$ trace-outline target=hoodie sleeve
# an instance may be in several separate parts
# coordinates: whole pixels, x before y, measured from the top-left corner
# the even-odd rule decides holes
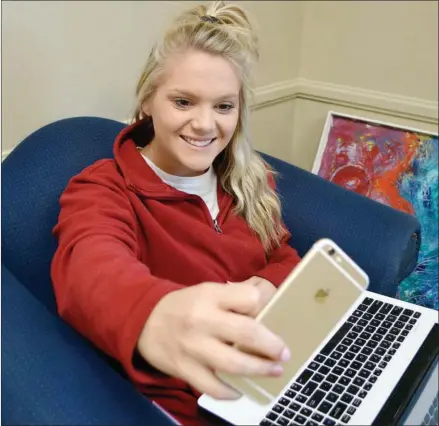
[[[61,208],[58,223],[54,229],[54,234],[60,241],[51,266],[51,274],[59,313],[65,320],[107,354],[118,360],[129,374],[142,383],[146,380],[141,371],[134,368],[133,361],[139,335],[152,310],[162,297],[168,293],[183,288],[179,284],[153,276],[147,266],[139,260],[139,249],[136,232],[137,224],[136,217],[124,189],[125,184],[118,173],[95,173],[97,169],[106,167],[99,164],[91,167],[72,179],[60,199]]]

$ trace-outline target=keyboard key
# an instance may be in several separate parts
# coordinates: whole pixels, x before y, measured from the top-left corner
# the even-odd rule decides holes
[[[299,394],[296,398],[296,401],[299,401],[301,403],[305,403],[307,401],[307,397],[303,395]]]
[[[306,405],[312,408],[316,408],[325,396],[326,395],[325,392],[321,391],[322,390],[317,390],[308,400],[307,404]]]
[[[394,327],[390,329],[390,333],[397,335],[398,335],[401,330],[401,329]]]
[[[336,360],[339,360],[342,356],[343,355],[339,352],[336,351],[334,352],[329,356],[332,358]]]
[[[359,372],[359,376],[366,379],[370,376],[371,372],[365,369],[363,369]]]
[[[400,347],[400,343],[394,343],[392,346],[393,349],[398,349]]]
[[[406,337],[407,335],[408,337],[409,331],[405,330],[404,330],[403,330],[401,334],[401,335]]]
[[[373,318],[373,315],[369,313],[366,313],[365,315],[364,313],[362,319],[366,319],[364,320],[369,321]]]
[[[377,378],[377,376],[373,376],[375,375],[371,376],[369,379],[369,382],[374,383],[376,382]]]
[[[270,421],[266,419],[263,419],[260,424],[260,426],[271,426],[275,424]]]
[[[356,360],[357,361],[360,363],[364,363],[365,362],[367,358],[366,354],[362,353],[361,353],[357,355]],[[367,349],[371,350],[370,348]],[[356,368],[354,367],[353,367],[351,368]]]
[[[316,382],[312,381],[309,382],[308,382],[304,388],[303,388],[301,393],[305,395],[306,396],[310,396],[315,390],[318,386],[318,385]]]
[[[286,418],[282,417],[279,417],[276,422],[276,425],[283,426],[288,426],[289,422]]]
[[[313,380],[319,383],[323,381],[324,380],[324,376],[318,373],[313,376]]]
[[[310,426],[319,426],[319,424],[311,420],[308,420],[307,425]]]
[[[401,315],[399,318],[399,321],[406,323],[409,319],[409,317],[405,315]]]
[[[318,408],[318,411],[323,412],[321,413],[327,414],[331,409],[333,405],[331,403],[324,401],[323,401]]]
[[[318,413],[314,413],[311,418],[316,421],[319,422],[321,422],[322,421],[324,417],[320,414]]]
[[[296,396],[296,392],[295,392],[290,389],[285,393],[285,397],[286,395],[287,397],[292,399]]]
[[[370,361],[376,363],[380,362],[381,358],[381,357],[376,354],[375,354],[370,357]]]
[[[352,316],[352,315],[346,320],[351,323],[356,323],[358,321],[358,317]]]
[[[383,337],[383,335],[381,334],[376,333],[372,336],[372,340],[376,341],[377,342],[381,341]]]
[[[383,302],[378,300],[375,300],[372,305],[371,305],[367,311],[368,313],[373,314],[373,315],[377,313],[379,309],[383,304]]]
[[[351,352],[358,353],[361,349],[361,347],[354,345],[352,345],[350,349]]]
[[[339,366],[345,368],[349,365],[349,363],[346,359],[342,358],[344,359],[341,359],[338,363]]]
[[[328,374],[330,370],[331,369],[323,365],[319,368],[318,372],[324,375]]]
[[[351,418],[350,416],[346,414],[346,415],[343,416],[341,420],[342,422],[347,423],[349,422]]]
[[[375,319],[373,319],[370,323],[370,325],[376,328],[376,327],[380,326],[381,322],[379,320]]]
[[[373,350],[369,346],[365,346],[361,351],[361,354],[368,355],[370,355],[371,354]]]
[[[350,330],[352,328],[353,324],[348,322],[345,322],[338,330],[330,340],[320,352],[324,355],[329,355],[332,351],[341,341]],[[360,314],[361,315],[361,311],[358,311]]]
[[[282,415],[285,417],[289,419],[292,419],[296,413],[294,411],[290,410],[285,410],[287,411],[284,411]]]
[[[413,314],[413,310],[407,309],[405,309],[402,314],[407,316],[409,317]]]
[[[378,368],[374,371],[374,375],[379,376],[381,375],[382,371],[382,370]]]
[[[362,304],[363,303],[367,305],[369,305],[373,303],[373,299],[368,297],[367,297],[363,300]]]
[[[352,393],[350,394],[356,395],[358,393],[359,389],[357,386],[353,385],[352,385],[348,387],[347,392]]]
[[[315,371],[319,368],[319,364],[315,362],[313,362],[308,365],[308,369]]]
[[[349,347],[342,344],[341,344],[335,349],[339,352],[343,353],[347,351],[348,348]]]
[[[403,342],[405,339],[405,337],[403,336],[399,336],[397,339],[398,342]]]
[[[353,334],[356,334],[357,335],[363,331],[363,327],[362,327],[358,325],[354,327],[353,326],[351,333],[348,334],[348,337]],[[351,336],[350,338],[352,338]]]
[[[348,378],[352,378],[356,375],[356,371],[350,368],[345,371],[345,376],[350,377]]]
[[[399,316],[402,311],[403,311],[403,308],[396,306],[395,306],[391,312],[391,315],[398,316]]]
[[[367,340],[371,337],[371,333],[365,332],[363,332],[360,334],[360,338],[363,339]]]
[[[359,377],[358,377],[354,380],[353,384],[360,387],[365,383],[365,380]]]
[[[277,404],[271,409],[275,412],[281,414],[284,409],[284,407],[278,404]]]
[[[341,401],[342,401],[348,404],[352,401],[354,397],[351,395],[346,393],[341,397]]]
[[[332,392],[328,394],[326,398],[329,401],[333,403],[337,401],[338,397],[338,395]]]
[[[376,364],[371,362],[368,362],[363,366],[367,369],[372,371],[376,366]]]
[[[364,327],[368,325],[368,321],[364,319],[360,319],[357,324],[363,327]]]
[[[388,315],[386,318],[387,321],[392,322],[392,323],[396,321],[397,317],[393,315]]]
[[[289,409],[294,411],[297,412],[299,411],[301,407],[298,403],[292,402],[289,407]]]
[[[396,350],[394,349],[389,349],[388,354],[393,356],[396,352]]]
[[[375,315],[375,319],[379,320],[380,321],[384,320],[385,319],[385,315],[384,315],[380,313],[379,313]]]
[[[375,340],[369,340],[366,346],[371,348],[374,349],[377,345],[378,347],[378,342]],[[376,334],[373,336],[380,336],[382,335],[378,335]]]
[[[278,403],[282,405],[283,406],[288,406],[290,402],[289,400],[283,397],[279,399]]]
[[[384,348],[385,349],[389,348],[391,345],[391,343],[385,340],[380,343],[380,347]]]
[[[338,379],[338,377],[337,376],[333,374],[329,374],[326,378],[327,381],[331,383],[335,383]]]
[[[392,327],[392,322],[386,321],[384,321],[381,325],[383,328],[388,329]]]
[[[358,306],[357,309],[363,312],[365,312],[368,308],[368,306],[364,304],[362,304]]]
[[[303,409],[299,412],[303,415],[307,417],[308,417],[312,414],[312,410],[309,409],[304,407]]]
[[[334,390],[332,391],[338,394],[342,394],[344,391],[345,389],[346,388],[338,384],[337,385],[336,384],[332,390]]]
[[[302,386],[296,383],[295,383],[289,388],[291,388],[295,391],[300,391],[302,387]]]
[[[300,415],[298,415],[294,418],[294,422],[295,422],[299,424],[305,424],[306,420],[306,418]]]
[[[351,406],[350,406],[347,411],[350,415],[352,415],[356,412],[356,408]]]
[[[385,340],[390,341],[388,342],[393,342],[395,340],[396,336],[392,334],[388,334],[385,336]]]
[[[326,358],[322,355],[320,354],[316,356],[315,361],[319,363],[323,363],[324,362]]]
[[[400,321],[397,321],[394,325],[396,326],[394,327],[400,328],[404,328],[405,325],[406,324]]]
[[[362,366],[363,365],[359,362],[357,361],[353,361],[355,362],[352,362],[351,366],[349,367],[355,370],[359,370]]]
[[[313,371],[306,369],[301,373],[301,374],[296,381],[298,383],[303,385],[306,384],[313,374]]]
[[[333,368],[332,373],[333,374],[339,376],[343,374],[344,370],[344,369],[341,368],[337,366],[338,367]]]
[[[358,396],[363,399],[367,396],[367,392],[365,391],[361,391]]]
[[[351,314],[354,316],[359,318],[364,314],[359,310],[358,309],[356,310]]]
[[[373,384],[371,383],[367,383],[364,385],[364,389],[367,391],[368,391],[372,388]]]
[[[338,402],[334,407],[329,414],[330,414],[330,416],[338,420],[343,414],[345,411],[347,407],[347,405],[342,402]]]
[[[278,413],[277,415],[276,413],[271,411],[271,412],[268,413],[266,417],[270,420],[271,420],[275,421],[278,417]]]
[[[384,303],[384,304],[381,308],[379,312],[385,315],[387,315],[391,310],[393,305],[392,305],[389,303]]]
[[[334,426],[336,425],[335,421],[331,420],[330,418],[326,418],[323,423],[324,426]]]
[[[341,385],[345,386],[349,385],[349,384],[351,380],[348,378],[344,376],[340,378],[338,383]]]
[[[390,355],[386,355],[384,358],[385,361],[388,362],[390,361],[392,357]]]
[[[329,367],[333,367],[336,363],[335,359],[329,358],[325,361],[324,365]]]
[[[347,337],[343,339],[341,343],[344,345],[350,346],[352,344],[353,340],[357,338],[358,337],[358,333],[354,332],[350,332],[347,336]]]
[[[355,342],[356,345],[361,346],[362,346],[366,344],[366,340],[362,339],[363,338],[358,338]]]
[[[377,333],[384,335],[386,334],[388,330],[387,329],[383,327],[379,327],[377,330]]]
[[[354,398],[353,404],[355,407],[359,407],[360,406],[362,401],[360,400],[362,399],[357,398],[355,400]]]
[[[415,317],[413,318],[418,318],[422,315],[421,314],[420,312],[415,312],[413,316]]]
[[[351,352],[347,352],[344,354],[344,358],[348,360],[351,360],[355,358],[355,354]]]
[[[380,356],[384,355],[386,351],[385,352],[385,348],[381,347],[379,347],[375,350],[375,354],[379,356]]]

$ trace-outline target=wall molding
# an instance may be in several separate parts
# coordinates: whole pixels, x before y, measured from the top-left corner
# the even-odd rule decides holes
[[[319,81],[315,81],[302,78],[289,80],[258,87],[254,92],[254,98],[253,109],[259,109],[290,100],[301,99],[330,104],[332,108],[338,106],[353,108],[359,111],[367,111],[382,114],[391,117],[405,118],[423,123],[438,125],[438,102],[376,91]],[[8,149],[1,152],[2,162],[13,149]],[[127,123],[127,120],[120,120]]]
[[[331,105],[349,107],[359,110],[375,112],[389,116],[405,118],[431,124],[438,125],[438,103],[432,101],[371,90],[319,81],[315,81],[302,78],[280,82],[255,89],[255,101],[253,105],[254,109],[258,109],[281,102],[293,99],[302,99],[331,104]]]

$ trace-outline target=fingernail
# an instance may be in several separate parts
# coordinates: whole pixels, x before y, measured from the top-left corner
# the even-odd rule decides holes
[[[291,355],[289,350],[288,348],[284,348],[281,354],[280,359],[281,361],[285,362],[289,360]]]
[[[284,370],[282,366],[277,364],[271,367],[270,372],[273,375],[282,375],[282,374]]]

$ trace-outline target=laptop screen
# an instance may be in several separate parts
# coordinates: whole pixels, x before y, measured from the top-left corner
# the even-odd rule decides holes
[[[412,397],[403,414],[399,425],[438,425],[438,391],[439,387],[438,370],[438,357],[436,357],[425,376],[417,390]]]

